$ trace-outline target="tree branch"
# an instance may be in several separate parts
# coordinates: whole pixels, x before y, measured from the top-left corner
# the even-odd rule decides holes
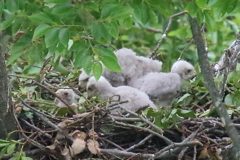
[[[197,49],[198,56],[202,74],[203,74],[204,80],[204,84],[205,86],[208,90],[212,99],[214,105],[221,119],[221,120],[225,126],[227,132],[232,140],[233,144],[235,157],[236,157],[240,158],[240,142],[239,135],[234,125],[230,119],[228,114],[225,108],[219,93],[213,79],[213,75],[208,59],[207,52],[205,49],[205,45],[203,39],[201,35],[200,27],[196,19],[189,16],[189,20],[191,27],[191,29],[193,36]]]

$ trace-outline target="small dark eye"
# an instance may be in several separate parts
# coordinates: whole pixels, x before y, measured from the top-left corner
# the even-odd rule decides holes
[[[188,69],[190,70],[187,70],[187,73],[189,73],[193,70]]]
[[[89,88],[88,86],[87,91],[93,91],[94,89],[92,86],[90,87]]]
[[[64,95],[67,96],[68,96],[68,92],[64,92]]]

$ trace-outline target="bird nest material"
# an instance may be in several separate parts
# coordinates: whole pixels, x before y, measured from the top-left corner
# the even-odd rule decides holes
[[[223,158],[221,154],[231,142],[225,131],[224,127],[219,118],[189,118],[178,122],[175,126],[163,131],[163,129],[154,124],[154,119],[145,117],[140,111],[138,114],[121,107],[121,103],[127,103],[127,101],[109,105],[95,105],[86,112],[73,115],[70,111],[66,117],[53,116],[44,111],[40,111],[30,106],[26,100],[22,100],[22,104],[30,109],[33,114],[32,119],[19,116],[17,118],[21,137],[20,141],[25,142],[25,146],[26,154],[37,159],[64,159],[68,160],[73,159],[86,159],[90,158],[95,159],[160,159],[164,160],[167,159],[204,159],[219,160]],[[118,115],[111,115],[108,111],[115,107],[119,107],[125,110],[128,116]],[[10,156],[5,154],[3,158],[7,159]],[[43,85],[35,82],[37,84],[43,87]],[[235,124],[237,128],[240,125]]]

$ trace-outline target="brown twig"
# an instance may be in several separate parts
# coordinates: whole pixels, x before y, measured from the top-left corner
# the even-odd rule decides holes
[[[169,21],[167,27],[163,33],[163,34],[159,41],[158,42],[157,46],[156,46],[152,52],[151,56],[149,57],[152,58],[156,53],[156,52],[160,47],[164,38],[166,37],[168,32],[170,28],[172,23],[172,19],[178,16],[180,16],[184,14],[188,13],[188,11],[184,11],[180,12],[171,16],[169,19]]]

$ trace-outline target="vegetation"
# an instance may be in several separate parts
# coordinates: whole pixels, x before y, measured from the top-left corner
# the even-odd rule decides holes
[[[154,158],[165,159],[175,154],[181,159],[220,159],[236,155],[227,153],[220,156],[220,150],[231,143],[229,132],[224,129],[225,123],[220,121],[218,114],[214,108],[215,104],[208,88],[204,86],[203,77],[200,68],[198,55],[191,30],[192,25],[189,21],[189,16],[195,18],[200,26],[207,55],[211,64],[216,63],[237,37],[240,23],[240,4],[238,0],[185,0],[181,1],[175,0],[48,0],[2,0],[0,4],[1,53],[5,56],[13,105],[16,117],[16,127],[11,130],[5,140],[0,140],[0,157],[15,159],[57,159],[67,157],[71,145],[76,154],[72,153],[71,157],[86,158],[97,157],[103,159],[110,159],[109,155],[115,155],[114,159],[125,157],[149,159]],[[99,78],[102,73],[102,63],[109,69],[117,72],[121,71],[113,51],[122,47],[131,48],[140,55],[157,58],[163,62],[163,71],[168,72],[173,62],[179,59],[185,59],[193,64],[198,72],[197,77],[189,83],[182,86],[183,91],[174,101],[171,109],[161,109],[157,111],[146,109],[137,114],[131,113],[131,117],[117,118],[107,114],[102,114],[107,102],[101,102],[97,99],[88,97],[86,92],[78,90],[78,77],[82,67],[88,74],[92,71],[94,77]],[[240,90],[239,79],[239,65],[234,72],[221,72],[214,80],[228,113],[236,126],[239,119]],[[71,87],[79,96],[78,106],[80,104],[79,114],[73,116],[67,108],[57,108],[54,102],[56,90],[67,86]],[[17,132],[23,137],[19,142],[8,137]],[[56,134],[63,134],[66,139],[56,138]],[[230,57],[234,50],[230,49],[225,55]],[[0,112],[5,113],[7,106]],[[80,146],[74,147],[77,141]],[[67,136],[66,131],[73,134]],[[160,134],[164,129],[164,135]],[[3,89],[1,94],[7,90]],[[9,124],[5,124],[6,129]],[[42,152],[47,154],[38,154]]]

